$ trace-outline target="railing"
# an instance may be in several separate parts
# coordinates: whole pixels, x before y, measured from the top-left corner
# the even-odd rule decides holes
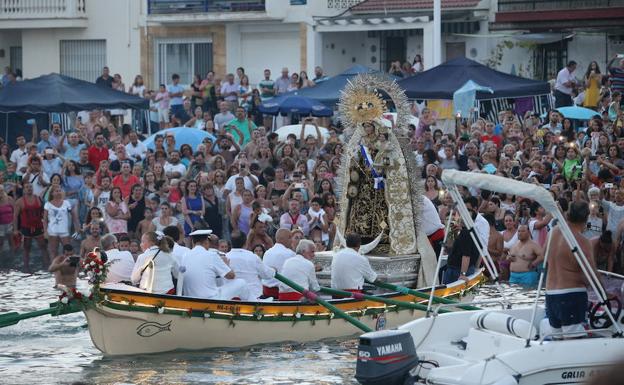
[[[175,14],[198,13],[212,13],[235,12],[250,12],[265,11],[265,0],[148,0],[148,14]]]
[[[6,20],[15,19],[57,19],[82,18],[86,18],[86,0],[0,0],[0,19]]]
[[[624,6],[624,0],[498,0],[498,12],[521,12],[559,10],[592,9]]]

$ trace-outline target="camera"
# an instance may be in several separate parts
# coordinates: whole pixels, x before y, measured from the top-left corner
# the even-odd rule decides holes
[[[593,161],[597,160],[597,156],[590,156],[589,159],[591,161]]]
[[[79,256],[70,256],[69,259],[69,265],[72,267],[77,267],[79,262],[80,258]]]

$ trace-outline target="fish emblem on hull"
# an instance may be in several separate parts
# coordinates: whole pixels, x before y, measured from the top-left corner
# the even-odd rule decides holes
[[[171,331],[171,325],[172,321],[162,324],[155,322],[146,322],[142,324],[137,327],[136,332],[139,336],[144,337],[151,337],[162,332],[167,331]]]

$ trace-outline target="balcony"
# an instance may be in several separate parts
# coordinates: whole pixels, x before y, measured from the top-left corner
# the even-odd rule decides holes
[[[32,29],[55,28],[87,28],[86,0],[0,0],[0,29]]]
[[[621,25],[621,21],[624,16],[624,0],[498,0],[498,6],[495,18],[495,22],[491,24],[491,30],[527,29],[533,31],[556,30],[568,30],[578,28],[594,28],[617,27]]]
[[[187,14],[206,13],[225,13],[248,12],[265,12],[265,0],[148,0],[148,14],[153,15]]]
[[[498,12],[514,12],[537,11],[565,10],[582,9],[590,9],[614,7],[619,7],[624,6],[624,0],[498,0]]]

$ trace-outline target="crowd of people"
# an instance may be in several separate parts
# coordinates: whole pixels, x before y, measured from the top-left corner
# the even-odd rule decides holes
[[[180,77],[174,74],[169,85],[161,85],[157,93],[146,88],[140,75],[127,90],[120,78],[105,68],[95,83],[150,99],[154,108],[151,120],[165,127],[184,125],[208,131],[208,137],[196,148],[177,142],[174,134],[155,137],[153,150],[142,144],[144,122],[138,113],[127,119],[125,111],[82,111],[67,129],[54,122],[48,129],[32,125],[32,141],[19,134],[15,143],[0,144],[0,245],[6,241],[15,249],[23,248],[23,269],[29,272],[32,241],[37,242],[45,268],[56,257],[52,270],[68,264],[70,255],[82,255],[103,243],[105,234],[115,235],[109,246],[138,262],[148,248],[161,245],[168,250],[193,246],[193,231],[210,228],[211,234],[197,235],[202,243],[226,255],[233,250],[248,250],[262,260],[277,252],[302,255],[330,249],[335,245],[337,204],[335,178],[342,159],[343,145],[342,128],[338,122],[328,124],[328,135],[305,135],[305,127],[319,125],[315,118],[302,118],[302,132],[280,141],[256,106],[263,100],[295,88],[310,87],[327,79],[321,68],[316,67],[314,79],[283,69],[279,78],[273,81],[268,68],[257,87],[251,87],[243,67],[219,80],[212,71],[189,86],[180,85]],[[454,205],[439,177],[445,168],[493,174],[546,186],[565,212],[573,202],[588,201],[590,211],[584,235],[595,241],[600,250],[598,266],[609,271],[622,272],[624,197],[620,176],[624,165],[624,136],[620,89],[624,81],[624,67],[611,67],[609,76],[598,79],[599,67],[592,63],[584,80],[569,76],[556,82],[564,87],[585,83],[585,102],[594,97],[597,117],[585,122],[571,121],[553,109],[544,119],[530,111],[521,117],[508,110],[500,113],[497,120],[458,121],[455,128],[440,120],[434,103],[424,108],[413,107],[420,123],[409,127],[410,142],[424,179],[426,197],[443,224]],[[505,279],[525,285],[534,285],[552,219],[538,204],[524,198],[466,188],[462,193],[481,222],[481,234]],[[451,257],[447,282],[470,272]],[[415,62],[409,73],[422,71],[422,62]],[[162,233],[176,244],[164,245]],[[601,88],[596,96],[590,90],[598,83]],[[553,94],[559,105],[561,87]],[[472,253],[455,247],[455,254]],[[448,248],[453,252],[451,235]],[[80,243],[79,251],[70,248]],[[571,64],[565,71],[574,72]]]

